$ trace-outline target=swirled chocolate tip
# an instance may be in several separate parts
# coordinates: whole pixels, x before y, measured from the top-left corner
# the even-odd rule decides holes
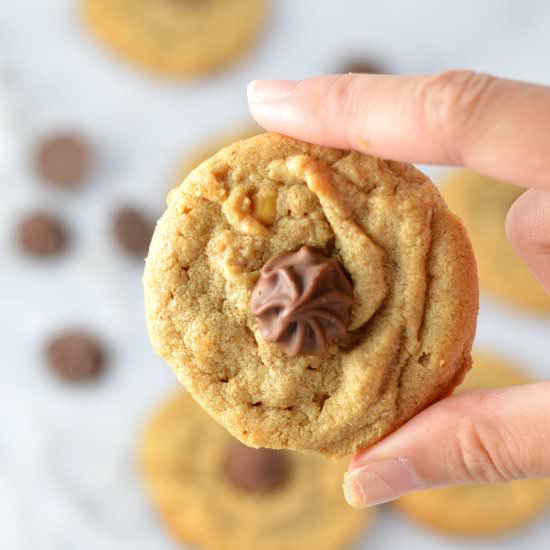
[[[346,336],[353,299],[353,287],[342,267],[336,259],[327,257],[313,247],[304,246],[295,252],[284,252],[274,256],[266,262],[261,271],[260,277],[253,290],[251,301],[251,313],[256,316],[263,338],[268,342],[278,344],[287,355],[294,356],[300,354],[321,355],[325,353],[330,343]]]

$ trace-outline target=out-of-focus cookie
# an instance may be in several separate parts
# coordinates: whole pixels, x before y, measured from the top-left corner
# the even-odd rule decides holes
[[[83,0],[83,16],[89,28],[107,45],[123,57],[151,71],[169,76],[190,76],[210,72],[233,61],[249,48],[256,36],[265,16],[266,0]]]
[[[442,193],[451,209],[462,218],[470,236],[476,257],[481,288],[494,297],[510,305],[534,312],[550,312],[550,298],[528,269],[524,262],[518,257],[505,235],[505,216],[512,204],[526,189],[504,183],[464,170],[450,172],[442,181]]]
[[[445,205],[433,183],[410,165],[385,161],[355,152],[330,149],[267,133],[230,145],[192,171],[180,187],[170,193],[167,210],[157,225],[146,265],[144,280],[148,327],[155,348],[173,367],[181,381],[208,412],[242,442],[255,447],[288,448],[342,458],[362,446],[372,444],[455,387],[470,366],[470,350],[477,314],[477,281],[472,251],[462,225]]]
[[[539,479],[526,479],[500,485],[464,485],[435,489],[408,494],[397,500],[394,505],[400,511],[413,520],[427,527],[446,533],[461,536],[498,536],[526,526],[540,516],[548,504],[550,495],[550,487],[547,480]],[[500,387],[524,384],[532,381],[529,375],[502,358],[491,354],[475,352],[474,357],[474,366],[467,376],[459,391],[479,389],[495,389]]]
[[[345,504],[341,491],[342,466],[321,458],[292,452],[247,448],[234,439],[205,413],[186,392],[181,392],[161,407],[147,425],[140,447],[140,462],[144,480],[151,498],[172,535],[181,542],[192,542],[207,550],[271,550],[313,548],[317,550],[337,550],[350,544],[367,525],[370,515],[350,508]]]

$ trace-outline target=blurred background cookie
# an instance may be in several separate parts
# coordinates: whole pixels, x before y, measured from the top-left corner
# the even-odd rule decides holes
[[[151,499],[171,534],[182,542],[191,542],[210,550],[271,550],[296,549],[337,550],[350,544],[368,524],[371,513],[350,508],[342,498],[341,483],[344,466],[325,459],[294,452],[247,448],[235,440],[206,414],[189,394],[182,391],[161,406],[148,423],[140,444],[139,455],[142,474]]]
[[[461,218],[467,229],[475,252],[481,288],[496,299],[515,307],[534,312],[550,312],[550,298],[528,269],[525,263],[517,256],[505,234],[505,220],[507,212],[513,203],[525,190],[524,188],[504,183],[464,170],[457,170],[449,173],[442,181],[441,191],[451,210]]]
[[[499,536],[526,526],[541,516],[550,501],[550,488],[547,481],[542,479],[526,479],[500,485],[465,485],[435,489],[413,493],[403,496],[394,503],[394,507],[411,519],[429,528],[448,534],[460,536]],[[481,389],[491,389],[528,383],[532,381],[531,377],[525,372],[498,355],[476,352],[474,356],[474,365],[457,391]]]
[[[154,0],[83,0],[83,16],[90,30],[104,43],[123,57],[151,71],[169,76],[189,76],[210,72],[235,60],[247,50],[255,38],[263,22],[267,8],[265,0]]]

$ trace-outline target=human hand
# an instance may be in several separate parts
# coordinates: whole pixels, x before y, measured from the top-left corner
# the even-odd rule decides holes
[[[329,76],[299,81],[255,81],[248,86],[249,108],[257,122],[268,129],[314,143],[359,151],[394,160],[463,166],[491,177],[531,187],[513,205],[507,216],[506,231],[514,247],[546,290],[550,291],[550,88],[496,78],[466,71],[454,71],[431,76],[401,76],[357,75]],[[499,483],[521,478],[550,475],[550,382],[511,388],[463,393],[434,404],[382,441],[354,455],[344,482],[344,494],[351,505],[360,507],[378,504],[415,490],[454,484],[480,482]]]

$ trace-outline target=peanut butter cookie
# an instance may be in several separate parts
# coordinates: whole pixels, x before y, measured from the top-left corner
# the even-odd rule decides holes
[[[169,197],[168,208],[156,227],[144,275],[146,311],[151,340],[157,352],[173,367],[179,379],[207,411],[243,443],[256,447],[290,448],[339,458],[379,440],[429,404],[451,392],[468,370],[478,305],[476,273],[473,255],[463,227],[445,205],[434,185],[413,167],[352,152],[319,147],[275,134],[264,134],[231,145],[197,167]]]
[[[550,494],[548,481],[540,479],[528,479],[515,481],[504,485],[465,485],[435,489],[408,494],[400,498],[394,505],[408,517],[426,526],[445,533],[462,536],[490,536],[501,535],[525,526],[541,515],[548,503]],[[528,375],[521,370],[500,357],[490,354],[475,352],[474,357],[474,367],[466,377],[459,391],[471,389],[495,389],[501,387],[524,384],[532,381]]]
[[[529,270],[524,262],[517,256],[505,234],[505,222],[506,214],[511,205],[526,189],[497,181],[474,173],[461,170],[452,172],[442,180],[442,193],[449,205],[462,219],[469,233],[477,260],[481,287],[490,295],[510,305],[532,312],[550,312],[550,298]]]
[[[351,509],[345,502],[341,493],[342,467],[322,458],[296,453],[246,447],[232,438],[203,411],[187,393],[181,392],[159,409],[147,426],[140,447],[140,461],[142,473],[151,498],[172,535],[181,542],[196,543],[206,550],[270,550],[314,548],[320,550],[335,550],[348,546],[367,525],[372,514]]]
[[[106,44],[123,57],[154,72],[170,76],[190,76],[210,72],[233,61],[249,48],[264,20],[266,9],[266,0],[84,0],[83,16],[89,28]]]

